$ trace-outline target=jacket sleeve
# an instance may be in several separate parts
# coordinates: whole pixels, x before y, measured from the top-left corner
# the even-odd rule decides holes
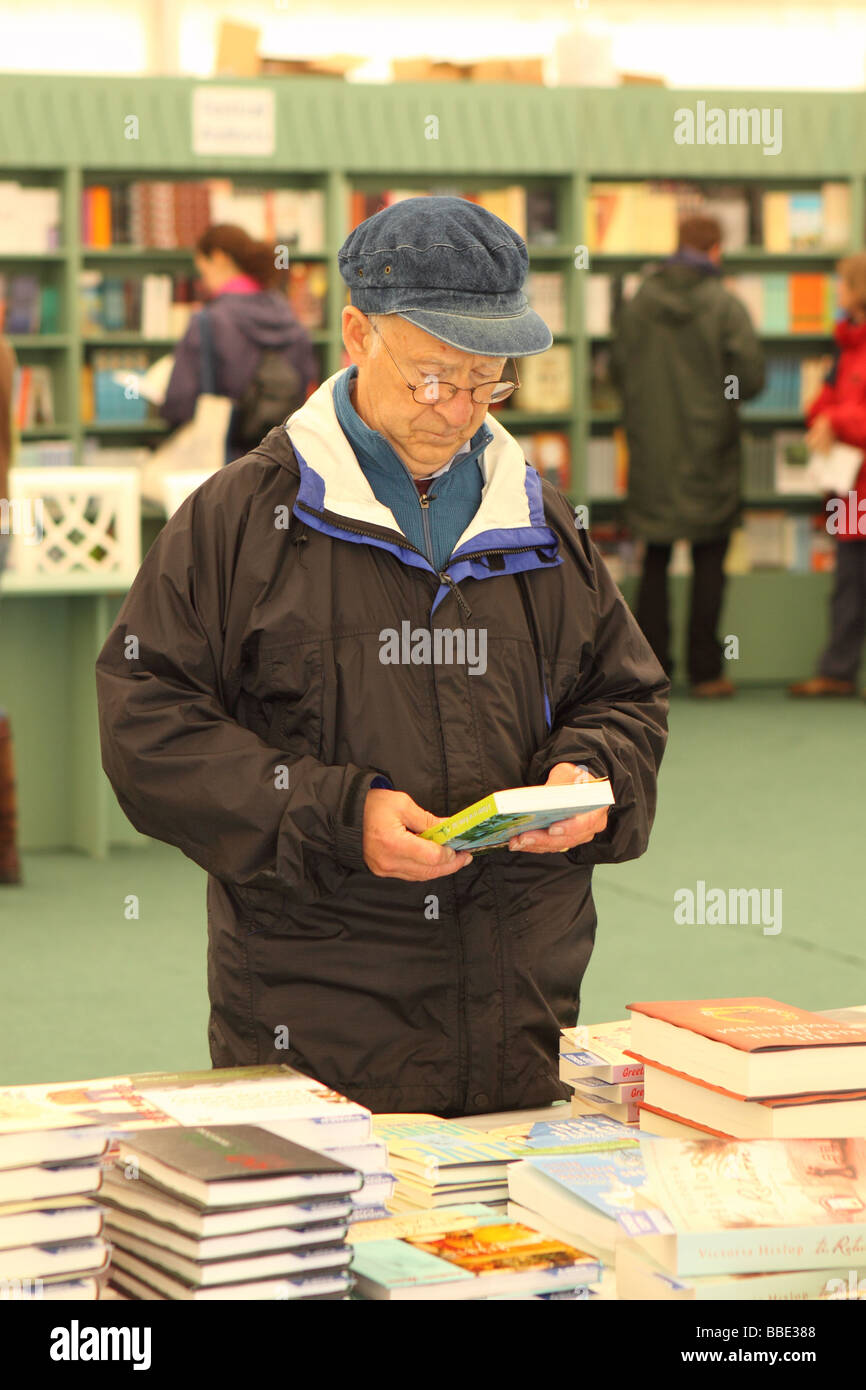
[[[827,404],[821,412],[827,416],[836,439],[840,442],[857,448],[866,449],[866,390],[861,390],[859,396],[855,398],[850,397],[839,403],[837,398]]]
[[[586,531],[575,531],[576,543],[582,548],[590,569],[588,601],[595,601],[593,641],[590,664],[581,670],[566,697],[553,713],[552,731],[529,767],[529,783],[544,783],[554,764],[565,761],[586,765],[593,774],[610,778],[616,805],[610,811],[607,830],[587,844],[568,851],[573,862],[584,865],[628,860],[640,856],[646,849],[655,811],[657,774],[667,739],[667,713],[670,684]],[[575,654],[564,651],[553,656],[577,664]]]
[[[160,413],[171,425],[179,425],[191,420],[195,412],[196,401],[201,391],[201,375],[200,370],[201,340],[198,315],[194,315],[183,337],[177,345],[174,365]]]
[[[367,871],[363,855],[363,806],[377,769],[326,765],[311,756],[289,757],[234,720],[226,706],[226,690],[242,660],[225,650],[223,614],[230,610],[231,558],[240,542],[235,489],[220,508],[211,501],[225,486],[225,472],[200,488],[171,518],[149,552],[97,660],[96,675],[103,766],[124,811],[138,831],[175,845],[215,877],[241,885],[290,889],[303,902],[336,890],[351,871]]]
[[[726,371],[738,377],[739,400],[748,400],[759,394],[765,384],[765,364],[763,351],[745,306],[733,294],[728,294],[723,325],[723,350],[726,362]]]
[[[828,412],[836,405],[837,394],[834,387],[825,382],[807,409],[805,419],[806,425],[810,427],[820,415]]]

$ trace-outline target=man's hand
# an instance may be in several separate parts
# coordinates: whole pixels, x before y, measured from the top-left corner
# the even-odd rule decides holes
[[[832,447],[835,441],[835,436],[828,417],[822,413],[813,423],[806,437],[806,442],[809,449],[818,453],[827,453]]]
[[[419,832],[432,828],[443,820],[423,810],[405,793],[384,789],[372,789],[366,795],[363,822],[363,851],[365,860],[373,875],[416,881],[424,881],[452,874],[471,862],[472,856],[420,838]]]
[[[556,822],[544,831],[535,830],[509,840],[509,849],[537,853],[562,852],[589,841],[606,828],[609,808],[605,807],[597,811]],[[565,785],[595,780],[589,772],[570,763],[559,763],[552,768],[545,785]]]

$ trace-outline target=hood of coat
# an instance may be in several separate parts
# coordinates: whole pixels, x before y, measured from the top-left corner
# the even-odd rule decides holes
[[[640,291],[645,308],[652,317],[674,323],[684,323],[694,318],[706,304],[705,295],[707,285],[717,283],[717,277],[703,266],[682,262],[669,262],[647,277]]]
[[[207,307],[210,314],[230,317],[233,329],[241,334],[251,345],[260,350],[280,350],[292,345],[305,331],[295,319],[285,297],[271,291],[264,291],[257,293],[228,293],[217,296]]]
[[[355,541],[362,537],[397,551],[404,562],[431,570],[428,560],[408,543],[391,510],[376,498],[337,419],[333,395],[340,372],[325,381],[289,419],[284,426],[298,461],[301,479],[295,510],[318,529]],[[470,555],[502,553],[502,568],[512,572],[557,563],[558,539],[545,520],[541,478],[526,462],[518,442],[489,414],[484,421],[491,437],[481,461],[485,481],[479,510],[459,539],[446,569],[454,580],[468,573],[481,578],[491,573],[489,564],[478,574]],[[554,553],[542,558],[536,553],[540,550]]]

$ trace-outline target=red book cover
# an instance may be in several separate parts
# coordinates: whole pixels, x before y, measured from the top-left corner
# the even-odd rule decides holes
[[[866,1024],[862,1029],[767,998],[747,998],[640,1002],[627,1005],[629,1009],[744,1052],[753,1052],[823,1046],[866,1045]]]

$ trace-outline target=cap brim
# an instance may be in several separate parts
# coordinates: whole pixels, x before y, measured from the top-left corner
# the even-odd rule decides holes
[[[419,309],[397,310],[398,315],[451,346],[463,351],[482,355],[508,358],[534,355],[545,351],[552,345],[553,335],[545,322],[535,311],[528,307],[518,314],[504,317],[480,317]]]

